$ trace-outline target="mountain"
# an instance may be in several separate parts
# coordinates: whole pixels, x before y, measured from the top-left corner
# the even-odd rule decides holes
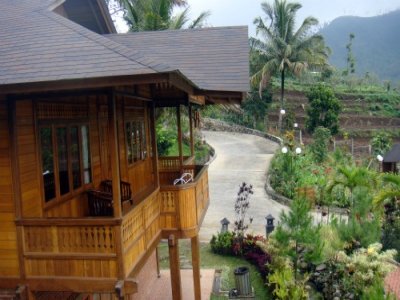
[[[386,14],[373,17],[359,17],[347,16],[337,18],[320,30],[320,33],[324,36],[326,43],[332,50],[332,54],[330,58],[330,63],[338,69],[345,69],[346,66],[347,52],[346,46],[349,42],[349,36],[351,32],[355,35],[352,48],[353,55],[356,61],[355,68],[358,75],[363,76],[368,72],[377,74],[383,80],[389,80],[396,81],[400,80],[400,9]]]

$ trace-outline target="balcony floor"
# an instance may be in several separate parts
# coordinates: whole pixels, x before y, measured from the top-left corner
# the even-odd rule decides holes
[[[156,280],[153,286],[150,294],[148,294],[146,298],[141,300],[172,300],[172,294],[170,280],[170,273],[169,269],[167,270],[161,270],[161,277]],[[192,269],[182,269],[181,271],[182,299],[189,300],[194,299],[193,282],[193,274]],[[201,284],[202,300],[206,300],[210,299],[210,295],[212,291],[212,287],[214,276],[215,269],[201,269]]]

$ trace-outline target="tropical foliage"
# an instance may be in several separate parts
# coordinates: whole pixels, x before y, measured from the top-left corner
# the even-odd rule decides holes
[[[329,129],[332,135],[336,135],[339,130],[339,114],[341,111],[341,105],[338,99],[336,98],[332,88],[322,84],[314,85],[307,94],[307,97],[309,101],[309,106],[307,109],[307,114],[306,127],[309,132],[313,133],[315,129],[319,126],[321,126]]]
[[[181,29],[185,27],[189,21],[189,8],[186,0],[118,0],[124,11],[124,18],[130,28],[130,31],[151,31],[171,29]],[[210,14],[209,12],[202,12],[199,16],[188,25],[188,28],[195,28],[202,27],[205,21]],[[174,8],[182,8],[181,12],[174,14]]]
[[[315,34],[311,34],[311,29],[318,24],[318,20],[312,17],[305,18],[299,28],[295,30],[296,14],[301,7],[301,4],[284,0],[275,0],[273,6],[267,2],[261,4],[262,9],[265,14],[265,18],[258,17],[253,21],[257,28],[257,34],[261,35],[262,40],[254,38],[251,42],[252,50],[258,53],[259,57],[253,64],[252,68],[255,72],[252,78],[252,82],[259,84],[260,91],[266,87],[272,76],[279,74],[281,79],[281,99],[280,106],[282,110],[284,106],[284,96],[285,76],[289,74],[298,76],[309,67],[317,67],[322,69],[327,66],[327,59],[329,54],[329,50],[325,45],[322,36]],[[280,129],[282,120],[280,116]]]

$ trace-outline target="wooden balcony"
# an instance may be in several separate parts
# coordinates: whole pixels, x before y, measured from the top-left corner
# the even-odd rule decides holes
[[[23,241],[21,262],[24,266],[27,282],[33,290],[58,291],[73,290],[77,292],[113,292],[117,282],[123,278],[124,290],[134,292],[137,287],[135,282],[131,280],[161,239],[167,237],[173,232],[177,238],[188,238],[196,236],[206,212],[209,202],[207,166],[184,166],[183,171],[193,174],[193,181],[189,183],[180,185],[172,185],[172,181],[179,175],[179,171],[172,169],[166,171],[160,188],[155,190],[147,198],[131,209],[121,219],[109,217],[68,218],[46,219],[25,219],[17,222]]]
[[[196,235],[200,227],[209,204],[208,177],[208,166],[196,166],[188,165],[179,170],[172,170],[160,172],[160,191],[159,195],[161,212],[160,219],[164,237],[167,237],[170,232],[177,232],[179,237],[186,238],[192,237]],[[193,177],[193,181],[187,184],[175,185],[172,184],[175,179],[179,178],[182,173],[190,173]]]
[[[66,290],[70,289],[79,292],[84,292],[96,290],[101,291],[113,291],[118,277],[118,234],[121,222],[120,220],[104,218],[91,219],[31,219],[16,222],[20,226],[23,242],[23,263],[26,277],[32,289],[51,291]],[[48,282],[42,287],[44,281]]]

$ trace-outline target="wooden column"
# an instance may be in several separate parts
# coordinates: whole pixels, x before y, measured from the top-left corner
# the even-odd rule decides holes
[[[120,161],[119,157],[118,136],[117,126],[116,105],[116,101],[115,96],[112,90],[108,96],[108,105],[109,127],[109,136],[110,158],[111,167],[112,183],[113,205],[114,214],[114,218],[122,219],[121,193],[120,188],[120,171],[119,167]],[[116,250],[118,262],[118,276],[120,280],[125,280],[125,272],[123,262],[122,239],[122,233],[121,226],[115,226],[116,246]]]
[[[115,218],[121,218],[122,216],[121,202],[120,179],[120,174],[119,165],[120,161],[119,158],[118,135],[117,128],[116,105],[116,101],[115,96],[113,92],[111,92],[108,97],[108,103],[109,125],[109,141],[111,164],[112,186],[113,201],[114,215]]]
[[[158,186],[159,186],[159,182],[158,163],[158,159],[157,142],[157,138],[155,126],[156,122],[155,117],[155,104],[156,103],[152,102],[150,110],[150,131],[152,147],[153,163],[154,183]]]
[[[195,155],[194,146],[193,127],[193,121],[192,110],[192,106],[190,102],[189,101],[188,108],[189,121],[190,135],[190,144],[191,156],[193,157]]]
[[[199,243],[199,239],[197,234],[196,236],[191,238],[191,242],[192,262],[193,275],[194,287],[194,299],[197,300],[201,300],[201,294],[200,273],[200,258]]]
[[[11,164],[13,189],[15,208],[15,216],[16,220],[20,220],[23,218],[22,213],[22,198],[20,184],[20,170],[18,160],[18,147],[16,121],[17,118],[16,113],[16,104],[14,99],[8,98],[7,100],[9,136],[10,150]],[[16,226],[17,240],[18,258],[20,278],[23,280],[26,278],[26,274],[24,254],[23,245],[24,245],[23,226],[18,225]]]
[[[173,300],[181,300],[182,298],[181,279],[180,269],[179,252],[179,246],[178,242],[179,242],[173,234],[172,233],[169,237],[168,242],[169,249],[170,269],[171,282],[172,292],[172,296]]]
[[[179,158],[181,173],[183,170],[183,154],[182,141],[182,137],[181,118],[181,113],[180,106],[179,104],[176,108],[177,119],[178,135],[178,140]]]

